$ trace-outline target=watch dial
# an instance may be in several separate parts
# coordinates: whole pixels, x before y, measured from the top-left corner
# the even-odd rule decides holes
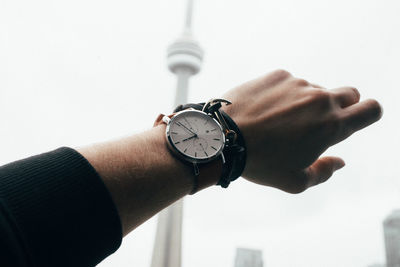
[[[189,110],[191,111],[185,111],[178,114],[172,119],[169,125],[168,133],[170,142],[178,151],[192,159],[199,160],[206,160],[215,156],[221,152],[224,146],[225,140],[221,127],[214,119],[202,112]]]

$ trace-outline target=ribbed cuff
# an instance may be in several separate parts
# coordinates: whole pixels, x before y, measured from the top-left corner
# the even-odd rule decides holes
[[[109,193],[100,177],[86,159],[72,148],[61,148],[53,151],[8,164],[0,168],[0,196],[4,199],[11,211],[36,266],[94,266],[117,249],[120,245],[122,238],[122,228],[118,213]]]

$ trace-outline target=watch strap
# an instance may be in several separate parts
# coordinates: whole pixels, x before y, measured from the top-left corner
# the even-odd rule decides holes
[[[227,146],[224,151],[225,155],[226,161],[228,165],[226,168],[223,168],[223,172],[220,180],[217,184],[224,188],[228,187],[230,183],[240,177],[244,170],[246,162],[246,148],[244,138],[240,131],[239,127],[236,124],[231,117],[221,110],[222,115],[231,129],[236,133],[236,139],[233,145]]]

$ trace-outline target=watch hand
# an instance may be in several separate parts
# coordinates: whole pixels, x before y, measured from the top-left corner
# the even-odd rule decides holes
[[[192,136],[182,140],[182,142],[184,142],[193,138],[197,137],[197,135],[194,135]]]
[[[178,122],[177,121],[177,125],[182,126],[183,127],[191,133],[195,135],[197,138],[197,134],[192,131],[184,125],[182,123]]]

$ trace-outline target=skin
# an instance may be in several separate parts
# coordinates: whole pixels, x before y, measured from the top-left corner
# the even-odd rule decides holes
[[[346,165],[340,157],[319,157],[327,148],[345,139],[355,132],[379,120],[382,115],[382,108],[376,100],[371,99],[360,102],[360,93],[354,87],[342,87],[329,90],[292,76],[288,71],[278,70],[241,85],[227,92],[223,97],[234,104],[222,108],[237,123],[245,139],[247,147],[247,163],[242,177],[250,181],[261,185],[274,187],[290,193],[299,193],[330,178],[334,172]],[[165,125],[161,123],[162,115],[156,119],[155,127],[143,133],[117,140],[78,149],[80,153],[88,159],[101,176],[110,192],[120,215],[124,236],[161,210],[189,193],[192,189],[193,169],[174,157],[168,149],[165,137]],[[203,189],[216,184],[221,174],[222,165],[221,161],[215,161],[200,167],[199,187]]]

